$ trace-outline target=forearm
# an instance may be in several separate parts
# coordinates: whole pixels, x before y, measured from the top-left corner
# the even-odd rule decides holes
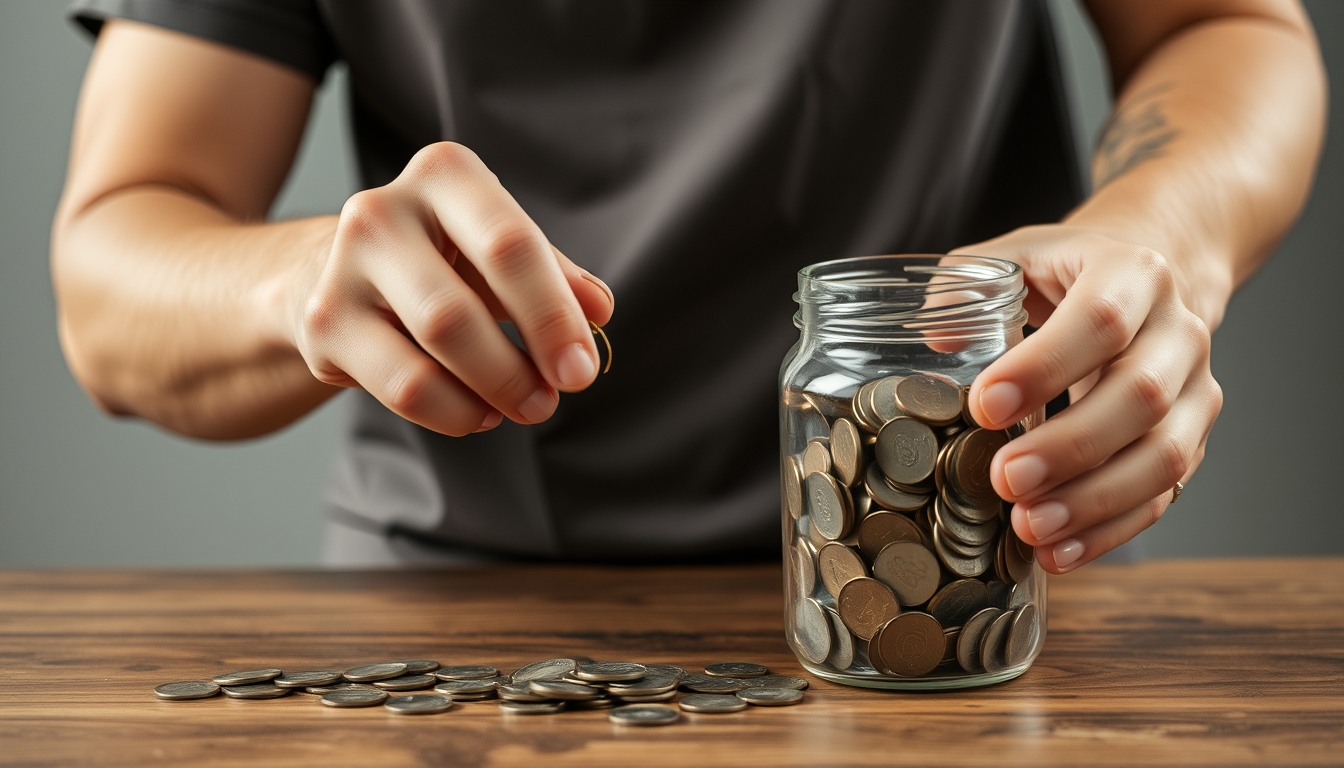
[[[292,341],[294,284],[315,271],[332,238],[335,216],[271,224],[242,224],[202,200],[170,187],[145,185],[113,193],[82,211],[58,215],[53,238],[53,276],[57,294],[61,342],[74,373],[96,402],[111,413],[141,416],[178,433],[213,439],[235,439],[265,434],[298,419],[337,390],[314,379]]]
[[[1172,265],[1184,302],[1213,329],[1219,324],[1232,290],[1252,274],[1287,230],[1305,202],[1323,135],[1325,88],[1323,72],[1311,34],[1268,20],[1236,18],[1201,22],[1170,37],[1147,57],[1125,84],[1093,161],[1094,195],[1067,218],[1066,223],[1100,228],[1117,238],[1157,249]]]

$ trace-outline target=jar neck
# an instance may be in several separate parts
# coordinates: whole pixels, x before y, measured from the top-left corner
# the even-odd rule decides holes
[[[968,342],[1019,334],[1027,316],[1022,304],[1026,291],[1021,268],[1014,263],[986,257],[918,254],[862,257],[818,263],[799,271],[795,323],[807,338],[819,341],[882,342]]]

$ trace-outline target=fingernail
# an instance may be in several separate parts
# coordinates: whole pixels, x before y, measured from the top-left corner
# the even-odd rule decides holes
[[[1042,458],[1033,454],[1023,454],[1012,459],[1005,463],[1003,470],[1009,488],[1015,496],[1020,497],[1024,496],[1041,485],[1045,479],[1048,472],[1048,466]]]
[[[1062,569],[1076,562],[1084,554],[1084,546],[1082,542],[1076,539],[1068,539],[1059,543],[1054,547],[1053,554],[1056,566]]]
[[[492,409],[487,415],[480,426],[475,432],[479,433],[491,430],[498,426],[503,421],[503,414],[497,410]]]
[[[596,363],[584,345],[576,343],[566,348],[558,357],[556,365],[556,374],[560,384],[565,387],[574,388],[585,386],[595,377],[597,370]]]
[[[1023,404],[1023,396],[1020,388],[1011,382],[1001,381],[992,384],[981,390],[979,398],[981,410],[990,421],[992,425],[1002,424],[1016,414]]]
[[[582,273],[582,277],[597,285],[606,295],[610,306],[614,307],[614,295],[610,288],[601,280],[585,270]]]
[[[1061,529],[1068,523],[1070,515],[1068,509],[1061,503],[1057,501],[1047,501],[1035,505],[1026,511],[1026,518],[1030,529],[1034,537],[1039,541],[1043,540]]]
[[[529,423],[538,423],[544,421],[550,417],[554,411],[557,404],[557,399],[547,388],[542,388],[533,393],[529,398],[518,406],[519,415]]]

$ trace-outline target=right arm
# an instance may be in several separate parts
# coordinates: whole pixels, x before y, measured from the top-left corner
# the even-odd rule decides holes
[[[614,305],[609,289],[559,253],[471,151],[447,142],[424,148],[392,184],[353,195],[339,215],[263,223],[298,149],[315,84],[297,71],[222,46],[149,26],[115,20],[105,25],[89,69],[78,109],[67,184],[53,226],[52,264],[62,345],[72,370],[91,398],[109,413],[140,416],[181,434],[216,439],[244,438],[271,432],[301,417],[343,386],[362,386],[400,416],[445,434],[460,435],[495,426],[504,416],[524,424],[542,421],[553,412],[560,391],[581,391],[596,375],[597,353],[586,322],[607,323]],[[521,352],[497,325],[512,319],[528,347]]]

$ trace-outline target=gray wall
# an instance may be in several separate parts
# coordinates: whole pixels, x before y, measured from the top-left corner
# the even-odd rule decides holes
[[[340,399],[280,435],[247,443],[220,445],[184,440],[140,423],[107,419],[88,403],[66,369],[57,343],[47,258],[49,221],[61,187],[73,108],[90,47],[62,20],[65,4],[56,0],[6,0],[0,7],[0,566],[159,564],[315,564],[321,532],[319,493],[341,425]],[[1179,503],[1147,537],[1148,552],[1156,556],[1344,553],[1344,515],[1336,500],[1336,475],[1343,456],[1344,407],[1333,390],[1344,377],[1344,303],[1335,295],[1344,281],[1344,261],[1336,255],[1344,233],[1344,157],[1340,151],[1344,120],[1337,100],[1332,106],[1332,136],[1308,212],[1271,263],[1238,294],[1215,341],[1214,367],[1228,400],[1204,465]],[[303,152],[274,215],[281,217],[336,211],[354,186],[344,115],[343,73],[337,72],[319,97]],[[1067,0],[1051,0],[1060,9],[1080,127],[1093,136],[1108,107],[1103,67],[1086,23]],[[1332,72],[1344,79],[1344,5],[1333,0],[1308,2]]]

